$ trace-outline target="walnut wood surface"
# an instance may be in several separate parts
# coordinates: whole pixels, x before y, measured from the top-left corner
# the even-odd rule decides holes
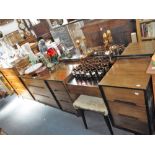
[[[129,59],[121,59],[116,61],[116,62],[111,68],[108,72],[100,82],[99,85],[111,86],[116,87],[121,87],[139,89],[146,89],[147,86],[150,79],[150,75],[146,74],[146,71],[150,61],[150,58],[146,57],[148,58]]]
[[[155,51],[155,41],[146,41],[142,42],[136,43],[130,43],[128,46],[128,48],[127,46],[122,54],[123,55],[128,55],[143,54],[153,54]]]

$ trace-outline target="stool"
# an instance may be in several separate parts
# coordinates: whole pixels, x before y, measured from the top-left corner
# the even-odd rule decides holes
[[[80,113],[82,117],[83,122],[86,129],[88,129],[84,113],[85,110],[97,112],[103,114],[105,121],[109,130],[112,135],[113,135],[113,131],[111,125],[110,119],[109,118],[107,109],[105,104],[102,98],[90,96],[84,95],[80,95],[75,101],[73,104],[74,108],[78,110]]]

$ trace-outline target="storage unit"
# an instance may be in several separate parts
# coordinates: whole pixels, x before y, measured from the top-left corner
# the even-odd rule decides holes
[[[50,91],[47,86],[44,80],[41,80],[29,78],[23,78],[22,76],[22,79],[26,86],[29,90],[33,96],[35,100],[36,100],[45,104],[55,107],[60,108],[59,105]]]
[[[7,68],[3,69],[1,68],[0,70],[9,83],[15,91],[17,94],[17,95],[21,95],[23,98],[32,99],[33,99],[31,95],[27,89],[25,87],[18,76],[17,75],[13,68],[9,68],[5,69]]]
[[[66,88],[63,82],[59,81],[47,81],[47,83],[49,86],[49,87],[53,92],[56,98],[64,111],[67,111],[72,113],[76,113],[76,111],[73,106],[73,102],[77,97],[78,96],[69,93]]]
[[[119,60],[114,64],[110,70],[101,81],[99,85],[103,98],[105,101],[107,105],[111,118],[112,124],[117,127],[120,128],[131,131],[132,132],[142,134],[152,134],[154,130],[154,109],[152,89],[151,80],[150,75],[146,75],[146,70],[150,61],[150,58],[139,58],[137,59],[123,59]]]

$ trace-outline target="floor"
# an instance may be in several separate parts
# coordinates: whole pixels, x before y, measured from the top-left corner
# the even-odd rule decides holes
[[[109,132],[107,128],[103,117],[99,114],[91,112],[86,112],[86,118],[88,125],[88,130],[85,129],[82,122],[81,118],[69,113],[61,111],[61,110],[45,105],[35,101],[23,99],[15,96],[10,96],[12,97],[8,97],[4,100],[0,100],[0,128],[2,128],[10,135],[109,135]],[[122,135],[131,134],[131,133],[121,130],[114,128],[113,129],[115,134],[118,135]]]

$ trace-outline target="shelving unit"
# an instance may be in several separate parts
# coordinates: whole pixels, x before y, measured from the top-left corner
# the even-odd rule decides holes
[[[151,37],[145,36],[147,37],[142,36],[141,25],[144,24],[148,24],[154,22],[155,22],[155,19],[147,19],[145,20],[139,19],[136,20],[136,24],[137,34],[138,42],[144,41],[155,40],[155,36]],[[151,28],[154,29],[155,32],[155,27]]]

